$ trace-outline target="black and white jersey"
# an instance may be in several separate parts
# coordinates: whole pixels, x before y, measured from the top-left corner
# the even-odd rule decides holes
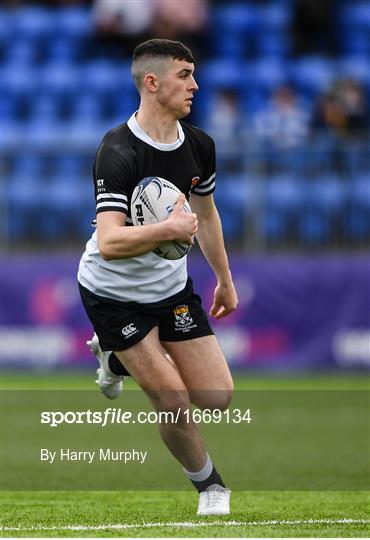
[[[104,137],[97,153],[94,165],[94,174],[96,205],[96,212],[112,211],[123,212],[126,216],[126,225],[131,226],[130,203],[133,191],[140,180],[149,176],[158,176],[168,180],[177,186],[187,197],[191,193],[201,196],[211,195],[215,188],[215,149],[213,140],[203,131],[186,123],[178,122],[178,139],[174,143],[166,144],[155,142],[140,128],[134,113],[127,123],[122,124],[108,132]],[[103,260],[98,251],[96,232],[94,232],[81,259],[78,275],[79,282],[92,292],[101,296],[118,300],[148,303],[159,301],[184,289],[187,279],[186,257],[173,261],[163,259],[151,252],[135,257],[110,261]]]

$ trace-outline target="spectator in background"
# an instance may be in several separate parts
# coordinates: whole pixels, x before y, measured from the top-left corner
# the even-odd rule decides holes
[[[293,4],[292,30],[294,41],[294,51],[297,55],[319,53],[336,54],[338,49],[336,40],[335,23],[335,13],[334,11],[336,2],[332,0],[296,0]]]
[[[266,109],[259,112],[255,115],[253,122],[254,133],[259,141],[266,144],[281,150],[285,149],[288,150],[300,146],[307,136],[309,125],[309,116],[307,110],[299,103],[296,95],[290,87],[286,86],[280,86],[273,94],[271,100]]]
[[[312,129],[322,133],[326,132],[336,137],[343,138],[359,138],[367,136],[369,131],[369,111],[365,93],[359,82],[349,79],[344,79],[336,82],[333,88],[320,98],[314,112],[311,124]]]
[[[219,165],[225,165],[228,170],[233,169],[238,169],[241,164],[239,159],[243,153],[242,151],[245,132],[245,123],[243,120],[238,96],[233,88],[225,88],[218,91],[214,96],[211,102],[209,113],[204,127],[215,140],[218,150]]]
[[[152,27],[152,33],[154,37],[175,40],[186,41],[199,59],[207,53],[207,34],[206,30],[208,21],[208,4],[207,0],[187,0],[182,2],[174,0],[155,0],[156,7]]]
[[[26,0],[3,0],[2,7],[11,8],[27,7],[31,6],[35,7],[40,6],[45,6],[51,8],[55,8],[75,6],[90,6],[93,0]]]
[[[185,40],[199,58],[205,52],[207,44],[205,30],[208,17],[208,7],[207,0],[188,0],[181,2],[174,0],[95,0],[94,6],[97,34],[108,45],[112,45],[113,55],[117,50],[117,44],[124,47],[126,54],[131,55],[138,42],[144,41],[151,38],[163,38],[173,40]]]
[[[94,0],[94,16],[96,23],[96,29],[98,37],[110,48],[113,54],[119,51],[127,56],[131,56],[134,49],[139,41],[145,41],[151,37],[151,28],[157,3],[150,0],[136,0],[132,1],[118,0]],[[120,51],[121,46],[124,50]]]

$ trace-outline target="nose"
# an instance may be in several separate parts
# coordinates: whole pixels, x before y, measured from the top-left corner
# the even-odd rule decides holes
[[[190,88],[193,92],[198,90],[199,88],[196,82],[194,77],[192,75],[191,80],[191,88]]]

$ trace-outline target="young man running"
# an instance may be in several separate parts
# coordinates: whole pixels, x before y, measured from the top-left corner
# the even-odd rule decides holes
[[[175,239],[191,244],[194,234],[217,279],[210,315],[216,318],[224,317],[237,308],[237,298],[227,260],[220,221],[212,195],[215,188],[215,150],[213,140],[202,130],[178,121],[190,113],[193,96],[198,88],[194,78],[194,63],[191,51],[180,42],[158,39],[153,39],[139,45],[133,54],[132,75],[141,98],[139,110],[127,121],[106,134],[97,152],[94,169],[97,221],[97,229],[88,243],[80,263],[78,278],[83,303],[96,333],[89,345],[99,360],[98,385],[108,398],[117,398],[121,392],[123,376],[130,374],[147,394],[157,411],[184,411],[193,404],[201,408],[226,409],[231,401],[233,383],[227,364],[187,274],[186,257],[173,261],[160,258],[152,252],[161,242]],[[206,451],[198,426],[180,413],[178,423],[158,424],[162,438],[200,494],[198,515],[228,515],[230,494]],[[134,228],[130,215],[130,201],[134,188],[142,178],[157,175],[174,183],[182,193],[170,217],[162,223]],[[186,195],[194,213],[187,214],[183,208]],[[180,325],[178,313],[186,311],[187,318]]]

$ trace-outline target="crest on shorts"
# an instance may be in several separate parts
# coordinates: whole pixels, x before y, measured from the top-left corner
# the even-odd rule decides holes
[[[186,305],[180,305],[182,306],[177,306],[174,310],[175,322],[175,326],[179,328],[183,328],[193,324],[193,320],[189,312],[189,307]]]

